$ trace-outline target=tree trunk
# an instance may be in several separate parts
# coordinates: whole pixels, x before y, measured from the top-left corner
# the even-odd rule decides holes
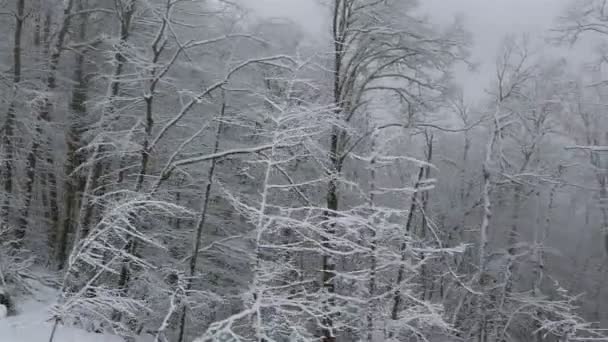
[[[189,263],[187,283],[186,284],[186,292],[192,289],[192,281],[196,274],[197,262],[203,234],[205,226],[215,171],[217,164],[217,159],[212,159],[211,162],[207,177],[207,183],[205,190],[202,204],[200,214],[197,221]],[[220,112],[219,120],[215,136],[214,148],[212,153],[216,153],[219,151],[221,134],[223,130],[223,119],[226,107],[225,99],[224,97]],[[186,305],[183,305],[181,312],[178,330],[178,338],[177,342],[183,342],[185,337],[187,310]]]
[[[148,87],[144,92],[145,111],[144,138],[140,152],[140,165],[136,180],[135,188],[135,192],[140,192],[143,188],[149,165],[152,146],[150,141],[154,123],[154,97],[157,85],[164,73],[155,66],[150,70],[150,79]],[[164,36],[167,26],[167,22],[172,5],[171,1],[167,1],[165,14],[158,32],[152,44],[151,50],[153,54],[151,64],[156,65],[160,58],[164,49]],[[128,284],[132,271],[129,261],[125,261],[122,266],[121,275],[117,287],[126,293],[128,289]],[[135,0],[131,0],[128,15],[124,26],[127,33],[129,25],[135,10]],[[129,247],[129,254],[136,254],[138,247],[138,241],[130,236]],[[122,175],[118,176],[122,181]],[[224,107],[222,107],[222,112],[224,111]],[[123,158],[120,163],[124,162]],[[213,163],[217,162],[214,159]]]
[[[367,342],[373,342],[374,336],[374,326],[375,306],[374,299],[376,292],[376,283],[377,261],[376,253],[378,244],[377,237],[380,234],[375,230],[379,227],[372,220],[371,225],[371,234],[370,238],[371,242],[370,247],[370,270],[368,284],[368,290],[369,294],[367,319]],[[376,152],[377,154],[375,143],[376,137],[372,137],[372,141],[371,152],[373,156],[370,162],[370,188],[369,201],[368,205],[370,209],[371,215],[375,215],[374,211],[375,203],[374,205],[376,186]]]
[[[462,164],[460,172],[460,196],[459,196],[461,205],[467,205],[470,193],[470,186],[467,181],[467,167],[469,159],[469,153],[471,145],[471,140],[468,132],[465,132],[462,160]],[[473,250],[468,247],[460,257],[456,256],[455,257],[456,270],[463,272],[469,272],[471,264],[467,263],[468,258],[473,259]],[[462,214],[460,216],[460,222],[456,232],[454,232],[459,241],[465,241],[465,233],[468,214],[466,210],[462,210]],[[468,123],[465,120],[465,125]]]
[[[54,168],[55,165],[52,153],[53,152],[52,145],[52,134],[47,136],[47,148],[45,152],[46,158],[46,162],[48,169],[43,177],[45,177],[48,189],[48,206],[50,223],[48,230],[58,232],[60,227],[59,216],[58,194],[56,170]],[[42,189],[42,191],[46,191],[46,189]]]
[[[28,222],[32,201],[36,172],[37,161],[40,156],[40,149],[42,144],[49,141],[44,138],[44,132],[43,125],[50,122],[50,114],[52,107],[51,99],[46,97],[42,100],[42,104],[37,114],[33,141],[26,159],[26,167],[25,172],[26,178],[23,190],[24,196],[23,207],[20,214],[17,233],[17,237],[22,239],[25,235],[28,226]],[[64,47],[65,40],[70,26],[72,16],[71,16],[74,0],[68,0],[64,2],[63,19],[58,33],[56,41],[50,56],[46,85],[46,92],[51,93],[57,88],[57,71]],[[54,175],[49,180],[51,183],[51,196],[56,196],[56,181]],[[53,166],[53,159],[49,157],[47,160],[50,171],[54,173]]]
[[[346,11],[346,5],[343,0],[334,0],[332,29],[334,41],[334,52],[333,88],[334,102],[337,108],[335,112],[337,120],[343,115],[343,95],[342,70],[345,46],[344,41],[347,22]],[[327,210],[324,216],[328,222],[326,226],[327,236],[331,236],[334,232],[334,223],[330,222],[336,215],[339,205],[337,183],[342,167],[340,143],[340,137],[343,133],[339,126],[334,126],[330,138],[330,150],[329,150],[332,174],[328,186],[326,198],[326,204]],[[322,339],[323,342],[335,342],[336,338],[333,332],[333,318],[330,313],[335,305],[335,299],[333,298],[335,291],[334,276],[335,278],[336,264],[331,255],[330,256],[326,251],[322,257],[322,285],[329,297],[326,303],[326,312],[323,318]],[[326,237],[322,242],[324,248],[328,250],[333,250],[331,241]]]
[[[477,312],[478,342],[484,342],[487,340],[486,331],[487,326],[486,301],[486,297],[485,290],[487,277],[486,272],[487,264],[486,255],[488,247],[488,232],[492,215],[492,205],[491,196],[492,180],[490,166],[493,161],[494,148],[500,134],[500,128],[498,120],[498,116],[500,112],[500,102],[496,106],[496,111],[493,118],[493,125],[486,149],[485,154],[485,158],[482,169],[483,179],[483,186],[482,197],[483,207],[482,220],[480,228],[478,256],[479,260],[478,265],[478,286],[482,293],[477,299]]]
[[[130,36],[130,27],[133,16],[135,12],[135,6],[136,0],[130,0],[126,6],[116,9],[119,13],[120,23],[120,34],[118,46],[118,50],[114,55],[114,61],[116,66],[114,70],[109,88],[108,100],[109,104],[105,111],[102,118],[105,128],[109,129],[115,120],[114,113],[113,102],[119,94],[121,86],[120,79],[123,74],[125,65],[127,61],[120,49],[124,48]],[[95,196],[102,192],[99,188],[105,188],[105,184],[99,185],[99,182],[107,167],[103,162],[97,160],[98,157],[103,155],[105,151],[104,146],[98,145],[92,155],[92,163],[87,180],[88,183],[87,188],[91,191],[90,195]],[[91,204],[83,196],[81,210],[85,210],[81,215],[82,220],[78,223],[82,225],[84,232],[88,232],[89,227],[93,217],[96,206]]]
[[[519,234],[518,229],[521,206],[523,186],[518,184],[515,187],[513,197],[513,210],[511,218],[511,227],[508,238],[508,252],[509,256],[507,269],[508,269],[507,277],[505,287],[505,297],[509,296],[512,292],[515,281],[516,265],[517,243],[519,238]]]
[[[423,241],[426,237],[426,231],[428,227],[428,207],[430,199],[430,195],[429,191],[424,191],[421,195],[422,204],[421,207],[421,225],[417,236]],[[432,288],[433,282],[430,282],[428,278],[428,268],[426,264],[422,264],[421,269],[422,300],[427,300],[427,294],[430,301],[432,294]],[[427,163],[431,164],[433,155],[433,136],[427,134]],[[431,172],[430,166],[426,166],[425,169],[424,180],[430,180]],[[420,256],[423,261],[426,258],[423,252]],[[444,280],[440,279],[440,283]]]
[[[64,266],[67,255],[68,245],[68,236],[74,232],[75,228],[75,222],[78,216],[77,210],[79,201],[79,196],[83,196],[84,190],[84,183],[81,177],[74,174],[75,171],[83,161],[79,156],[78,151],[82,146],[82,140],[81,135],[84,130],[79,121],[87,117],[87,109],[86,105],[88,88],[88,80],[85,74],[85,64],[86,50],[77,54],[76,59],[73,79],[75,83],[72,89],[72,97],[70,105],[71,113],[69,129],[66,135],[67,157],[65,165],[64,206],[63,224],[58,230],[58,237],[55,256],[58,270],[62,270]],[[87,34],[88,15],[83,15],[80,22],[78,39],[82,42],[86,40]],[[81,1],[79,1],[78,8],[79,11],[84,9]]]
[[[322,256],[322,285],[329,296],[327,303],[327,312],[323,320],[323,342],[332,342],[337,341],[332,330],[333,324],[333,320],[332,316],[329,312],[335,304],[333,297],[335,290],[334,278],[336,265],[332,257],[326,253]],[[334,174],[328,184],[328,188],[326,200],[327,209],[325,216],[328,221],[332,218],[336,217],[336,213],[338,208],[337,180],[335,179],[339,173],[340,165],[338,154],[338,133],[336,127],[331,137],[331,160]],[[334,223],[328,222],[326,229],[329,237],[334,233]],[[324,238],[322,242],[324,248],[331,250],[332,244],[329,238]]]
[[[40,195],[43,212],[44,225],[49,225],[51,216],[50,209],[49,201],[48,184],[48,178],[47,180],[48,175],[45,173],[39,177],[39,182],[38,186]],[[55,235],[56,231],[52,229],[49,229],[49,243],[50,251],[54,251]]]
[[[391,311],[391,320],[398,320],[402,300],[400,287],[405,277],[405,265],[403,265],[407,259],[407,243],[403,241],[400,247],[401,257],[401,264],[399,267],[395,286],[396,288],[393,295],[393,303]],[[410,205],[407,219],[405,223],[404,239],[407,240],[408,236],[411,232],[412,225],[414,220],[414,212],[416,211],[418,198],[418,189],[420,188],[424,175],[425,167],[420,167],[413,193],[410,201]],[[392,332],[389,337],[393,337]]]
[[[4,158],[3,189],[5,193],[1,209],[0,218],[2,224],[8,224],[10,216],[10,205],[13,192],[13,167],[14,151],[13,140],[17,100],[19,93],[19,85],[21,81],[22,57],[22,35],[25,18],[25,0],[18,0],[16,4],[14,40],[13,51],[13,89],[10,103],[8,108],[6,120],[4,127],[4,134],[2,140],[5,154]],[[18,229],[16,232],[16,247],[20,246],[21,241],[26,233]]]

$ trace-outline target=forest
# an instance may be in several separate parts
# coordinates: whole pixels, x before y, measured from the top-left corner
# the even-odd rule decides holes
[[[502,36],[481,97],[468,97],[458,74],[478,69],[470,50],[477,44],[465,17],[455,16],[449,25],[437,25],[419,10],[424,0],[299,0],[317,4],[320,35],[313,35],[292,18],[262,15],[246,0],[0,0],[0,311],[0,342],[68,341],[185,342],[237,341],[266,342],[419,342],[545,342],[608,341],[608,113],[608,4],[606,0],[569,0],[542,39],[516,34]],[[578,51],[583,43],[593,47],[583,60],[574,60],[553,51]],[[41,321],[10,336],[16,322]],[[79,338],[67,340],[66,331],[79,332]],[[40,334],[27,340],[26,330]]]

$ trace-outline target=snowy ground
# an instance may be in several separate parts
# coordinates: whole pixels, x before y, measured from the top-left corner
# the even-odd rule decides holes
[[[0,342],[48,342],[52,327],[51,323],[46,322],[50,316],[49,310],[56,295],[53,289],[45,288],[38,291],[33,295],[31,299],[23,300],[16,300],[16,304],[18,312],[16,316],[9,317],[0,320]],[[82,330],[64,327],[59,327],[55,336],[54,342],[123,342],[123,339],[113,336],[88,333]]]

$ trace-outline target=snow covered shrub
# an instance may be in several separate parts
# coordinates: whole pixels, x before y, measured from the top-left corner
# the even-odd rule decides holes
[[[137,245],[164,251],[164,246],[150,232],[159,219],[187,213],[182,207],[163,201],[151,199],[148,195],[129,192],[118,192],[104,197],[104,210],[100,219],[74,247],[69,257],[61,289],[61,296],[54,310],[55,324],[77,324],[90,331],[110,332],[123,336],[131,336],[142,331],[154,307],[152,302],[160,297],[159,290],[150,291],[144,287],[145,292],[137,291],[143,283],[150,283],[148,273],[157,272],[157,267],[146,260],[139,258]],[[174,305],[178,305],[181,294],[178,286],[173,301]],[[157,284],[158,289],[163,289],[162,284]]]

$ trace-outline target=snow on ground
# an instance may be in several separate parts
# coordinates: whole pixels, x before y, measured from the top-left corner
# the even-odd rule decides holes
[[[57,294],[55,290],[48,288],[41,288],[32,297],[26,300],[20,299],[15,299],[15,303],[18,311],[17,315],[8,317],[4,319],[0,319],[0,342],[45,342],[49,340],[52,328],[51,322],[46,322],[50,316],[49,311]],[[79,329],[60,326],[57,331],[53,342],[123,342],[124,339],[114,336],[90,333]]]

